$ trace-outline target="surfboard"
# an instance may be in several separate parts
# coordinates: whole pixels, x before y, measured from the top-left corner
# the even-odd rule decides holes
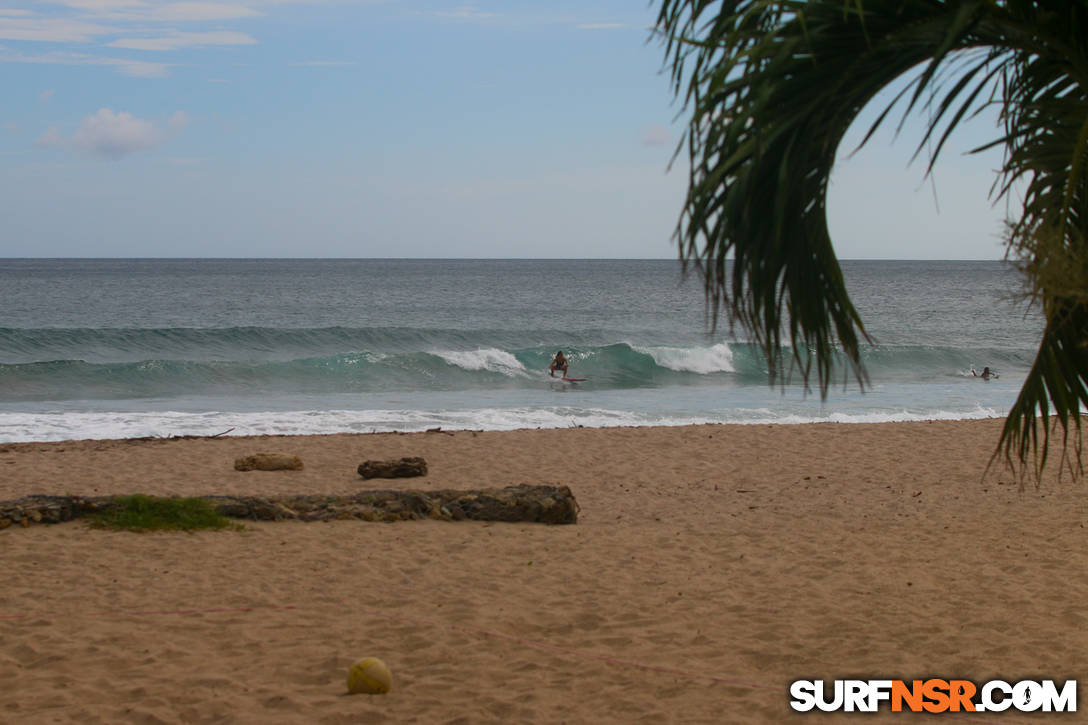
[[[583,382],[587,379],[581,378],[576,378],[562,377],[561,380],[567,382]]]

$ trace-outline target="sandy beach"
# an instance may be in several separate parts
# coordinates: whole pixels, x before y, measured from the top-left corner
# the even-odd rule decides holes
[[[0,444],[0,501],[31,494],[201,494],[350,493],[366,488],[479,488],[523,484],[568,485],[581,506],[577,525],[418,522],[247,523],[243,531],[141,534],[90,529],[81,522],[0,530],[0,721],[27,723],[631,723],[762,723],[814,717],[822,722],[872,720],[874,715],[798,715],[789,709],[788,684],[797,679],[958,677],[971,680],[1074,679],[1088,675],[1088,490],[1052,466],[1037,488],[998,468],[983,476],[1002,421],[631,428]],[[385,696],[346,695],[345,674],[353,660],[380,656],[394,673],[393,691]],[[365,482],[354,470],[363,460],[423,455],[431,471],[425,479]],[[236,472],[234,458],[262,451],[294,452],[306,462],[304,471]],[[1066,717],[1010,713],[945,717],[957,722],[1074,721]],[[917,721],[917,716],[881,712],[876,721]]]

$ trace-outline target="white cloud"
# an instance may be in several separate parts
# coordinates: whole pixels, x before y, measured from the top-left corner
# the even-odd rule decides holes
[[[97,59],[98,62],[92,64],[115,66],[122,73],[133,77],[150,78],[166,77],[169,65],[161,63],[138,61],[123,59],[102,58],[104,59]]]
[[[355,61],[303,61],[288,64],[292,67],[331,67],[354,66],[359,64]]]
[[[670,137],[669,130],[664,125],[656,124],[647,128],[643,136],[643,144],[649,146],[661,146],[667,144]]]
[[[102,108],[95,114],[85,117],[71,137],[64,137],[56,127],[51,127],[34,144],[40,148],[69,148],[108,158],[118,159],[132,153],[156,148],[169,138],[179,133],[188,123],[188,116],[182,111],[175,112],[165,123],[163,128],[151,121],[137,118],[127,112],[115,112],[107,108]]]
[[[251,17],[261,14],[257,11],[244,5],[239,4],[204,2],[175,2],[156,7],[150,15],[149,19],[160,21],[218,21]]]
[[[45,63],[107,66],[132,77],[153,78],[167,76],[168,64],[101,56],[103,48],[158,52],[207,47],[253,45],[258,42],[252,35],[229,28],[220,27],[192,32],[180,30],[175,25],[194,23],[221,23],[260,16],[261,12],[250,5],[258,0],[227,1],[197,0],[173,2],[157,0],[36,0],[34,7],[49,3],[61,7],[39,13],[28,9],[0,10],[0,40],[36,43],[81,44],[80,53],[66,53],[54,50],[44,54],[34,54],[0,46],[0,62]]]
[[[233,31],[211,31],[209,32],[174,32],[166,36],[151,38],[124,38],[106,44],[110,47],[150,51],[167,51],[190,47],[199,47],[211,45],[243,45],[256,44],[256,40],[247,34]]]
[[[63,146],[65,142],[59,133],[55,126],[51,126],[44,134],[35,141],[35,146],[42,148],[51,148]]]
[[[178,133],[189,124],[189,119],[187,114],[183,111],[177,111],[167,120],[167,126],[170,131],[175,134]]]
[[[119,72],[133,77],[154,78],[166,76],[169,64],[130,60],[131,59],[98,57],[85,54],[54,52],[36,55],[31,55],[16,53],[0,47],[0,62],[31,63],[38,64],[107,66],[116,68]]]
[[[223,2],[203,2],[199,1],[185,2],[148,3],[142,0],[51,0],[56,4],[109,19],[168,22],[175,21],[218,21],[257,16],[259,12],[244,4]]]
[[[41,53],[30,52],[27,46],[0,47],[0,62],[78,65],[95,65],[114,68],[118,73],[139,78],[160,78],[168,75],[172,64],[106,56],[107,48],[144,52],[170,52],[214,47],[256,45],[258,37],[230,26],[233,21],[244,22],[280,5],[366,5],[386,3],[390,0],[15,0],[21,8],[0,8],[0,40],[30,43],[79,44],[78,52],[51,50]],[[495,13],[482,12],[469,3],[437,15],[462,19],[495,18]],[[348,62],[314,61],[304,65],[340,65]]]
[[[127,8],[146,7],[147,3],[142,0],[52,0],[53,3],[76,9],[91,12],[107,12],[126,9]]]
[[[176,2],[160,4],[135,3],[110,5],[106,3],[99,9],[90,9],[93,16],[114,21],[131,21],[147,23],[182,22],[214,22],[259,16],[260,12],[246,5],[233,3],[197,2]]]
[[[463,5],[455,10],[445,11],[416,11],[416,14],[448,19],[476,21],[481,20],[486,20],[499,17],[497,13],[488,12],[479,10],[473,5]]]
[[[75,147],[101,155],[117,159],[132,152],[153,148],[163,141],[163,135],[151,122],[136,118],[126,112],[114,113],[111,109],[103,108],[95,114],[84,119],[71,139]]]
[[[118,33],[118,29],[87,22],[62,18],[8,17],[0,16],[0,39],[40,42],[73,43],[85,43],[92,42],[96,36]]]

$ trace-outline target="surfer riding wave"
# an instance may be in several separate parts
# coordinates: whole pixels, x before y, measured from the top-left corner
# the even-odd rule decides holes
[[[556,370],[561,370],[563,378],[567,376],[569,362],[561,350],[557,352],[555,357],[549,366],[549,374],[553,377]]]

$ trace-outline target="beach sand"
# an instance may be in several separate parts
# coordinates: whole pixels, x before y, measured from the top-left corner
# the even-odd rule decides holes
[[[527,483],[570,486],[581,507],[577,525],[419,522],[246,523],[244,531],[139,534],[91,529],[81,522],[0,530],[0,721],[25,723],[662,723],[919,721],[922,715],[796,715],[789,709],[789,683],[796,679],[961,677],[969,680],[1072,679],[1088,675],[1088,495],[1085,483],[1057,477],[1056,457],[1038,489],[999,469],[983,477],[1002,421],[588,429],[0,444],[0,501],[31,494],[202,494],[347,493],[366,488],[481,488]],[[346,695],[345,674],[354,660],[380,656],[394,673],[393,691],[385,696]],[[364,459],[425,456],[431,472],[423,479],[363,481],[354,471]],[[304,471],[235,472],[234,458],[262,451],[295,452],[306,462]],[[1010,713],[949,717],[956,722],[1022,722],[1046,717]]]

